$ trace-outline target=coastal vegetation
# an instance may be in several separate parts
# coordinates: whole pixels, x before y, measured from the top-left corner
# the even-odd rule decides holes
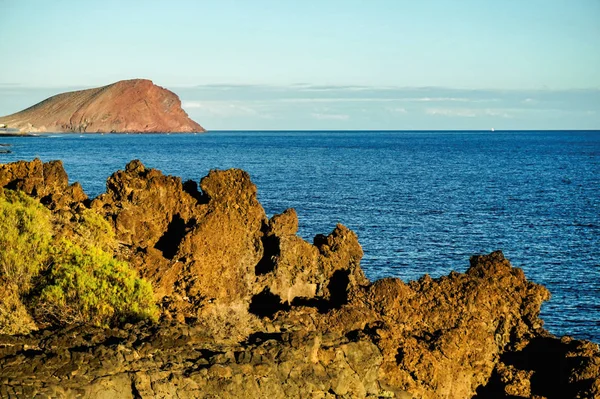
[[[138,276],[136,271],[125,262],[115,258],[112,254],[116,244],[112,228],[102,217],[91,210],[84,209],[72,225],[61,220],[38,202],[20,191],[0,189],[0,286],[6,292],[7,297],[0,309],[0,332],[25,332],[34,325],[61,325],[79,323],[109,326],[123,322],[144,319],[156,320],[158,313],[151,284]]]
[[[94,246],[82,247],[66,239],[61,239],[50,252],[52,260],[51,266],[40,280],[38,291],[32,298],[34,313],[37,320],[51,324],[73,324],[89,323],[101,326],[115,325],[121,322],[145,319],[156,319],[157,312],[150,283],[138,277],[136,272],[125,262],[117,260],[108,253]]]
[[[22,192],[0,189],[0,248],[0,277],[5,282],[13,285],[18,288],[19,292],[24,293],[28,291],[32,280],[48,262],[52,232],[51,213],[38,202],[30,198]]]

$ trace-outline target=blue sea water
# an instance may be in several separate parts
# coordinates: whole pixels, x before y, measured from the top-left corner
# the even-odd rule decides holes
[[[269,216],[293,206],[298,212],[301,236],[311,242],[314,234],[330,232],[339,221],[357,232],[365,253],[362,265],[370,280],[390,275],[411,281],[426,273],[436,278],[453,271],[466,271],[470,255],[501,249],[514,265],[523,268],[528,278],[549,288],[553,298],[541,309],[545,325],[555,335],[565,334],[600,342],[600,131],[479,132],[216,132],[194,135],[51,135],[29,138],[0,137],[0,142],[12,144],[12,154],[0,154],[0,163],[38,157],[45,161],[61,158],[72,181],[79,181],[91,197],[104,191],[106,177],[135,158],[166,173],[197,181],[211,169],[240,168],[247,170],[258,187],[259,198]]]

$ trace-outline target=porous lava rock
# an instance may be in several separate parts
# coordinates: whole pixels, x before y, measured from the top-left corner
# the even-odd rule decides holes
[[[600,351],[595,343],[550,335],[539,318],[540,305],[551,296],[544,287],[527,280],[521,269],[513,267],[500,251],[472,257],[466,273],[453,272],[436,280],[428,276],[407,283],[392,277],[369,283],[359,266],[362,253],[356,234],[340,224],[328,235],[317,235],[312,244],[297,236],[298,216],[292,208],[268,219],[256,196],[256,190],[247,173],[240,170],[212,171],[198,183],[165,175],[134,160],[108,179],[106,192],[91,201],[68,196],[69,201],[45,203],[57,213],[91,207],[113,224],[119,245],[116,255],[129,261],[154,286],[163,311],[159,324],[141,323],[107,330],[88,326],[73,326],[35,331],[27,335],[0,335],[0,397],[221,398],[360,398],[365,397],[428,398],[600,398]],[[38,198],[60,198],[60,193],[70,187],[60,163],[44,164],[37,160],[0,166],[1,186],[23,190]],[[53,171],[51,179],[39,173],[46,168]]]
[[[241,329],[241,337],[248,333],[247,325],[250,315],[269,316],[291,304],[294,299],[310,300],[316,297],[328,300],[337,294],[338,284],[345,293],[346,284],[368,284],[359,265],[362,252],[355,233],[340,225],[316,247],[295,236],[298,222],[295,211],[289,210],[268,220],[257,198],[256,188],[247,173],[240,170],[212,171],[200,181],[200,190],[195,182],[182,183],[179,178],[165,175],[154,169],[148,169],[140,161],[131,161],[124,170],[116,172],[107,180],[107,191],[92,201],[91,206],[114,224],[115,231],[122,248],[121,255],[139,270],[142,276],[152,281],[163,304],[165,317],[185,321],[204,320],[210,315],[218,319],[228,314],[231,321],[241,319],[231,329]]]
[[[85,202],[88,198],[84,192],[80,184],[76,182],[69,186],[67,173],[65,172],[62,161],[52,161],[45,163],[38,159],[29,162],[25,161],[20,161],[9,164],[0,164],[0,186],[9,189],[22,191],[31,196],[38,199],[51,209],[69,209],[75,207],[79,204]]]
[[[199,124],[190,119],[181,106],[181,102],[176,94],[145,79],[133,79],[120,81],[106,86],[84,90],[62,93],[49,98],[24,110],[8,116],[0,117],[0,123],[23,132],[66,132],[95,133],[118,132],[122,133],[179,132],[205,132]]]

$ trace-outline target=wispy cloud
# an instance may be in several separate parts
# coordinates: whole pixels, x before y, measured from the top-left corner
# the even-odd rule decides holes
[[[346,102],[368,102],[372,103],[401,102],[413,103],[434,102],[451,102],[474,103],[481,103],[499,101],[498,99],[473,99],[463,98],[441,97],[404,97],[399,95],[395,97],[324,97],[298,98],[282,98],[278,100],[282,102],[297,103],[332,103],[337,102],[341,103]]]
[[[506,111],[508,110],[497,109],[493,109],[485,108],[487,109],[465,108],[427,108],[424,112],[428,115],[436,116],[472,118],[484,116],[494,117],[509,118],[514,117]]]
[[[360,86],[314,85],[299,83],[291,85],[261,85],[215,84],[173,89],[186,101],[206,101],[251,102],[268,105],[288,103],[292,104],[313,103],[341,104],[362,103],[396,103],[407,110],[413,107],[424,107],[417,104],[429,104],[429,108],[454,108],[453,104],[465,104],[464,108],[503,109],[523,107],[529,109],[556,109],[571,110],[600,107],[600,89],[576,90],[505,90],[483,89],[462,89],[443,87],[402,87]]]
[[[277,100],[270,100],[273,101],[278,101],[284,103],[352,103],[363,102],[367,103],[374,102],[390,102],[397,101],[397,99],[384,98],[362,97],[351,98],[343,97],[339,97],[323,98],[316,97],[312,98],[284,98]]]
[[[476,98],[454,97],[423,97],[421,98],[406,98],[400,99],[405,101],[424,102],[453,102],[474,103],[491,102],[500,101],[496,98]]]
[[[246,117],[250,116],[257,117],[270,117],[266,114],[264,114],[242,102],[214,101],[184,101],[182,105],[184,109],[194,109],[218,117],[239,117],[241,116]]]
[[[311,113],[311,117],[318,120],[335,120],[344,121],[349,119],[351,115],[343,114],[339,114],[319,113]]]
[[[391,113],[400,114],[405,114],[409,112],[405,109],[407,108],[399,107],[389,107],[385,109]]]
[[[531,98],[527,98],[520,102],[523,104],[528,105],[535,105],[539,103],[539,101],[535,99]]]
[[[290,87],[295,87],[302,91],[309,92],[332,92],[330,91],[339,92],[340,90],[345,91],[363,91],[372,89],[371,87],[365,86],[351,86],[353,85],[341,86],[332,85],[330,86],[324,85],[318,86],[320,85],[295,85]]]
[[[463,89],[444,87],[413,87],[338,85],[314,85],[306,83],[287,85],[235,84],[215,84],[191,86],[167,87],[181,97],[183,107],[193,119],[210,129],[292,129],[347,128],[352,120],[352,128],[367,129],[429,129],[480,128],[491,123],[497,128],[523,129],[528,128],[575,128],[600,129],[600,89],[572,90],[519,90]],[[38,88],[4,85],[0,84],[0,116],[16,112],[60,92],[69,91],[73,88]]]

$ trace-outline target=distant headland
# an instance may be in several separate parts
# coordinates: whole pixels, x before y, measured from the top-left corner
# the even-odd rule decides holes
[[[181,107],[181,102],[177,95],[166,89],[156,85],[152,81],[143,79],[134,79],[121,81],[102,87],[57,94],[22,111],[0,118],[0,126],[11,133],[54,132],[107,133],[111,132],[128,133],[145,133],[162,132],[166,133],[183,132],[205,132],[204,128],[190,118]]]

